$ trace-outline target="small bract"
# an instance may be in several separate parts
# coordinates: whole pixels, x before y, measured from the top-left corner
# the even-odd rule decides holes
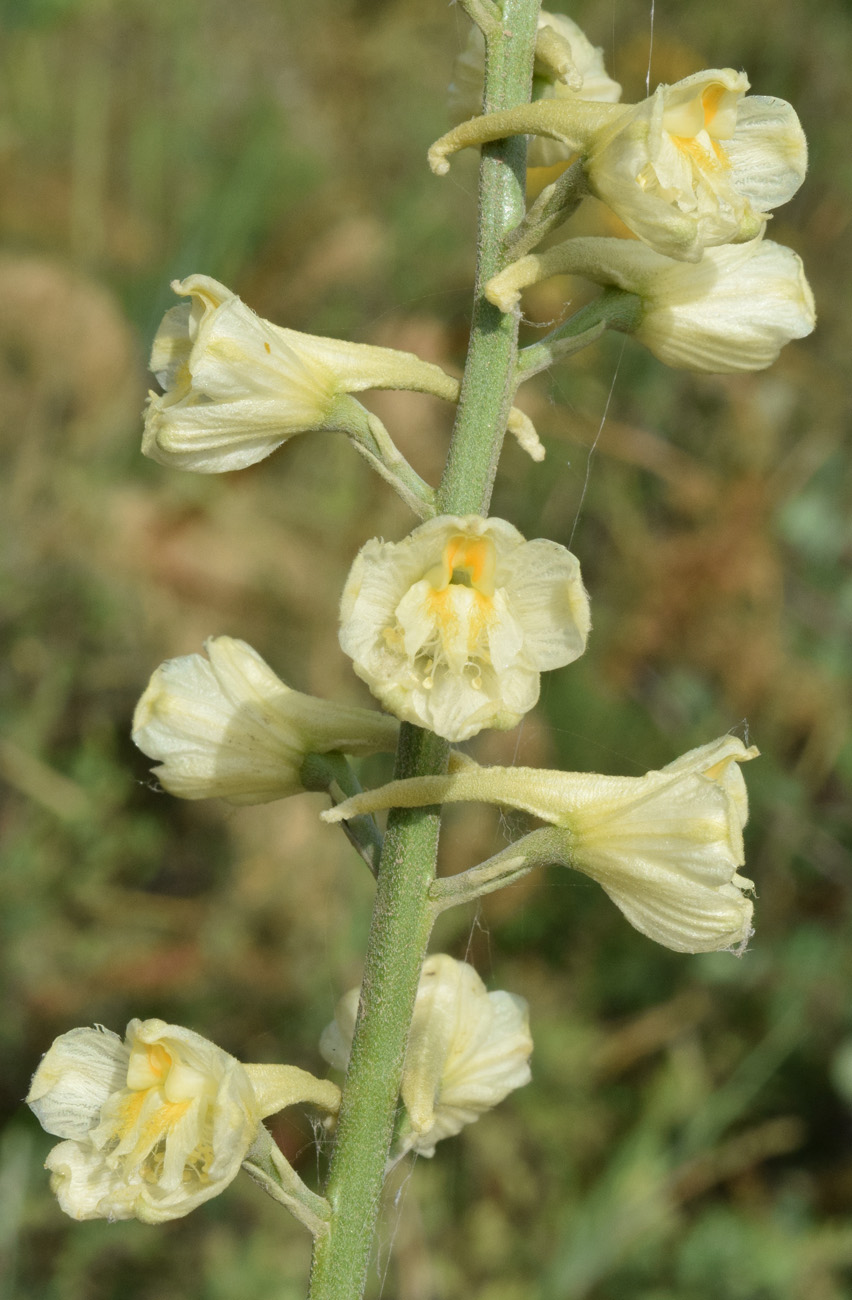
[[[589,607],[577,559],[561,545],[544,539],[528,541],[507,521],[472,516],[440,516],[423,524],[398,544],[371,539],[357,556],[342,594],[340,644],[357,671],[383,705],[398,717],[430,730],[451,741],[465,740],[485,727],[512,728],[537,703],[541,672],[568,664],[583,654],[590,625]]]

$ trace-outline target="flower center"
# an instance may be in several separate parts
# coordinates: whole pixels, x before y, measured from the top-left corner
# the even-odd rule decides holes
[[[470,537],[456,534],[447,541],[441,561],[430,569],[424,577],[436,591],[444,591],[450,585],[471,587],[490,600],[495,591],[496,551],[493,543],[488,537]]]
[[[91,1136],[98,1149],[102,1150],[109,1167],[123,1170],[125,1177],[135,1173],[149,1183],[178,1184],[188,1178],[203,1177],[212,1157],[210,1145],[210,1115],[217,1091],[216,1079],[183,1060],[174,1045],[146,1044],[137,1041],[133,1044],[128,1065],[126,1086],[110,1097],[101,1112],[99,1124]]]
[[[728,163],[727,153],[720,142],[734,137],[737,121],[737,109],[740,93],[717,81],[706,86],[701,93],[684,102],[670,104],[663,113],[663,126],[677,149],[701,167],[726,167]]]
[[[730,139],[735,133],[737,121],[737,107],[741,92],[732,90],[717,82],[706,86],[701,93],[681,102],[676,99],[666,107],[663,113],[663,128],[675,138],[690,139],[704,133],[714,140]]]
[[[160,1089],[168,1103],[172,1104],[190,1101],[215,1093],[215,1083],[201,1072],[183,1061],[159,1043],[132,1050],[128,1066],[127,1087],[132,1091],[146,1091],[152,1088]]]
[[[440,558],[402,600],[396,611],[398,623],[393,635],[404,648],[416,679],[425,690],[433,689],[438,671],[453,678],[466,676],[474,689],[482,689],[482,670],[492,664],[488,638],[497,617],[494,600],[496,589],[496,550],[490,538],[453,534],[445,542]]]

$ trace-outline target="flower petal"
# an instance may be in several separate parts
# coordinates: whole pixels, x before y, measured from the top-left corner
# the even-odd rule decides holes
[[[130,1052],[119,1036],[104,1028],[76,1028],[56,1039],[34,1074],[26,1101],[36,1115],[45,1131],[59,1137],[73,1139],[85,1136],[98,1119],[101,1108],[111,1093],[124,1084]]]

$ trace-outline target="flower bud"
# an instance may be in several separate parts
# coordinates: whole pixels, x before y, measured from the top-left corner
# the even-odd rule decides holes
[[[473,967],[441,953],[426,958],[419,984],[402,1077],[401,1098],[406,1111],[393,1155],[397,1159],[409,1151],[432,1157],[437,1142],[456,1133],[530,1080],[529,1057],[532,1050],[526,1001],[505,991],[488,992]],[[339,1002],[333,1022],[323,1031],[319,1050],[332,1065],[345,1070],[352,1042],[360,990],[354,988]]]
[[[135,744],[147,755],[162,764],[152,770],[168,793],[187,799],[221,797],[234,804],[257,804],[299,793],[305,788],[299,773],[308,754],[336,751],[357,755],[395,748],[398,723],[386,715],[353,706],[342,706],[290,689],[275,675],[258,653],[244,642],[224,636],[207,639],[207,656],[195,654],[168,660],[155,671],[135,710],[132,733]]]
[[[747,792],[739,766],[759,753],[730,735],[691,751],[660,770],[637,778],[519,768],[479,767],[468,761],[445,777],[426,777],[394,782],[346,801],[321,816],[331,822],[389,807],[415,807],[469,800],[510,806],[531,813],[557,828],[535,831],[510,846],[503,854],[474,870],[480,878],[498,878],[501,857],[515,878],[524,869],[556,862],[569,866],[598,881],[635,928],[665,947],[688,953],[744,948],[751,933],[752,902],[743,895],[753,884],[736,872],[744,861],[742,830],[748,815]]]
[[[593,46],[578,25],[565,15],[541,11],[538,20],[538,35],[532,92],[533,101],[576,97],[589,101],[616,102],[620,98],[621,86],[609,77],[604,67],[603,50]],[[462,122],[481,112],[484,80],[485,41],[480,28],[472,27],[466,46],[456,59],[450,91],[450,111],[453,121]],[[540,137],[533,140],[528,148],[527,163],[529,167],[547,167],[569,160],[572,151],[561,142]]]
[[[402,719],[431,730],[451,741],[465,740],[485,727],[512,728],[536,704],[541,672],[570,663],[584,651],[590,623],[589,608],[576,558],[558,543],[541,539],[527,542],[513,526],[503,520],[475,516],[440,516],[421,525],[398,544],[371,539],[357,556],[342,594],[340,644],[356,671],[386,708]]]
[[[234,1179],[259,1130],[263,1118],[297,1101],[309,1101],[332,1111],[339,1103],[339,1089],[293,1066],[246,1066],[192,1030],[154,1019],[130,1021],[125,1040],[103,1028],[77,1028],[56,1039],[34,1075],[27,1101],[46,1131],[65,1140],[51,1150],[46,1163],[60,1207],[75,1220],[136,1218],[152,1224],[179,1218],[224,1189]]]

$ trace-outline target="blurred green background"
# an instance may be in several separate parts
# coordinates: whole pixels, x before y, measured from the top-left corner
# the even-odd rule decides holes
[[[70,1222],[51,1199],[41,1164],[52,1142],[19,1102],[52,1037],[74,1026],[157,1016],[194,1027],[246,1061],[285,1060],[322,1071],[316,1040],[340,995],[359,980],[372,880],[343,838],[317,821],[318,795],[240,811],[158,795],[127,735],[134,704],[155,665],[219,632],[247,638],[293,686],[343,700],[369,702],[336,644],[336,600],[355,550],[369,535],[402,536],[411,519],[341,438],[307,435],[249,472],[207,479],[165,470],[138,455],[146,353],[175,277],[201,271],[226,281],[262,314],[294,328],[412,349],[452,367],[464,360],[475,227],[475,157],[463,154],[442,182],[425,167],[425,147],[447,127],[444,91],[468,25],[459,8],[420,0],[0,0],[0,450],[2,454],[2,645],[0,706],[2,999],[0,1006],[0,1300],[299,1298],[305,1291],[307,1235],[242,1177],[221,1197],[169,1226]],[[481,759],[638,774],[734,727],[764,753],[747,771],[752,804],[747,873],[757,882],[757,931],[747,955],[675,956],[637,935],[594,885],[561,871],[531,879],[443,922],[435,944],[473,961],[488,983],[528,997],[536,1046],[533,1083],[397,1180],[384,1219],[370,1295],[407,1300],[835,1300],[852,1295],[852,1043],[847,650],[852,612],[848,464],[852,13],[844,0],[755,0],[749,5],[655,4],[651,84],[717,65],[747,68],[755,91],[792,100],[811,140],[812,168],[802,192],[773,219],[771,235],[802,253],[820,310],[819,330],[762,375],[714,378],[667,371],[632,342],[614,337],[525,388],[522,399],[549,448],[542,467],[507,447],[493,508],[526,532],[573,543],[592,597],[595,627],[585,659],[545,680],[541,705],[515,734],[485,734],[469,747]],[[583,0],[572,8],[632,100],[644,95],[653,9],[648,0]],[[424,475],[438,477],[451,414],[430,398],[386,393],[368,399]],[[477,808],[451,811],[443,867],[455,871],[491,853],[519,828]],[[279,1143],[310,1182],[321,1172],[309,1119],[293,1111],[272,1122]],[[543,321],[563,311],[564,281],[530,294],[527,313]]]

